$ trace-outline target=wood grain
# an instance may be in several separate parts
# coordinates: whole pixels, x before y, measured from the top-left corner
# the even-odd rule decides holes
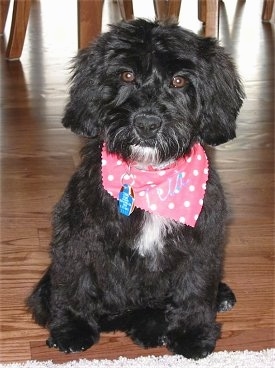
[[[103,0],[93,0],[92,2],[89,0],[77,0],[78,12],[78,40],[79,48],[83,48],[87,47],[89,43],[97,37],[100,32],[101,28],[101,24],[103,4]]]
[[[160,355],[169,353],[165,348],[144,350],[133,344],[123,333],[103,334],[99,344],[81,354],[65,355],[46,346],[47,331],[34,324],[24,306],[25,299],[49,263],[48,249],[51,233],[51,209],[61,195],[79,160],[78,152],[83,141],[61,127],[60,122],[67,95],[68,61],[77,51],[75,30],[70,30],[56,23],[46,10],[47,0],[33,2],[30,21],[21,62],[7,62],[3,56],[0,63],[1,82],[0,87],[1,117],[1,205],[0,210],[1,222],[0,323],[1,327],[0,342],[0,362],[25,361],[29,359],[45,360],[50,359],[59,363],[78,358],[116,358],[120,356],[133,357],[144,355]],[[274,346],[274,119],[274,25],[261,22],[262,1],[247,1],[242,6],[242,11],[235,12],[235,3],[228,1],[220,10],[220,41],[232,54],[242,75],[247,97],[238,120],[238,139],[211,150],[211,155],[219,171],[230,206],[228,245],[226,250],[224,279],[231,285],[237,295],[237,305],[232,311],[218,315],[218,319],[222,324],[222,335],[215,350],[259,350]],[[66,0],[66,23],[77,16],[69,10],[75,8],[74,0]],[[66,43],[66,49],[57,44],[57,35],[63,32],[64,42],[75,38],[75,44]],[[0,39],[2,51],[4,39]],[[190,7],[197,3],[189,1]]]
[[[11,36],[8,43],[7,48],[6,54],[7,58],[11,60],[14,59],[18,59],[21,55],[27,28],[30,11],[32,0],[14,0],[13,15],[11,27]]]

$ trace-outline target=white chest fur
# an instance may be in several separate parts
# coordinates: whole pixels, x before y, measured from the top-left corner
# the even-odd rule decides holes
[[[149,256],[147,255],[155,256],[163,251],[165,235],[171,230],[172,226],[172,221],[166,218],[157,215],[153,215],[145,212],[145,219],[143,227],[136,242],[135,247],[138,251],[141,256]]]

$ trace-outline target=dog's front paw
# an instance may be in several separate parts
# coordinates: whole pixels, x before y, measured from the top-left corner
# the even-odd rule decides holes
[[[167,336],[167,348],[171,351],[176,354],[180,354],[189,359],[199,359],[204,358],[213,352],[216,344],[216,341],[220,333],[220,329],[218,325],[215,324],[211,327],[207,326],[194,328],[188,331],[176,330],[170,331]]]
[[[71,353],[85,351],[97,342],[99,338],[99,333],[86,324],[82,323],[81,322],[81,326],[74,326],[76,325],[68,326],[64,326],[57,328],[51,329],[51,335],[45,343],[51,348],[55,348],[65,353]]]
[[[224,283],[220,283],[219,285],[217,297],[217,301],[216,303],[218,312],[224,312],[229,311],[232,309],[236,302],[236,298],[233,292],[228,285]]]
[[[131,338],[134,343],[141,346],[145,348],[150,348],[167,345],[166,344],[166,336],[164,335],[158,334],[157,331],[153,331],[152,335],[150,332],[146,331],[135,330],[131,330],[126,334]]]
[[[166,345],[166,341],[167,323],[165,319],[165,315],[163,310],[149,308],[139,311],[135,311],[133,314],[132,319],[126,332],[129,337],[137,344],[145,348],[149,348]]]

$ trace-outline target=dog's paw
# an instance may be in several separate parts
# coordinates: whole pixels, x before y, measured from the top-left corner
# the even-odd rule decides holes
[[[204,358],[213,352],[214,348],[215,350],[216,341],[220,333],[220,329],[218,325],[213,325],[212,328],[206,327],[197,327],[189,331],[184,331],[178,330],[170,331],[167,336],[167,348],[172,352],[176,354],[182,355],[189,359],[199,359]]]
[[[167,322],[165,320],[165,315],[163,310],[153,309],[148,308],[140,311],[136,311],[133,315],[132,320],[126,332],[129,337],[133,340],[133,342],[145,348],[149,348],[166,345]]]
[[[145,331],[135,330],[131,330],[127,335],[131,338],[134,343],[145,348],[150,348],[167,345],[166,344],[166,336],[164,335],[160,335],[156,333],[151,334]]]
[[[51,335],[45,343],[51,348],[55,348],[65,353],[71,353],[85,351],[97,342],[99,338],[99,333],[86,324],[85,325],[82,321],[81,326],[63,326],[60,328],[55,328],[51,330]]]
[[[219,285],[217,297],[217,311],[220,312],[224,312],[229,311],[232,309],[236,302],[236,298],[233,292],[228,285],[224,283],[220,283]]]

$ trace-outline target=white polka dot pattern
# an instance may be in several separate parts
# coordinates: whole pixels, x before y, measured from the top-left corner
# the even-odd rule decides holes
[[[173,219],[183,224],[194,226],[199,217],[203,204],[203,199],[207,185],[208,175],[208,161],[204,150],[200,144],[195,144],[192,148],[189,156],[180,158],[169,167],[161,170],[145,170],[141,170],[129,165],[115,155],[108,154],[103,146],[102,157],[102,179],[104,188],[114,197],[118,199],[118,194],[122,185],[127,184],[131,186],[135,195],[135,206],[143,209],[149,212]]]

